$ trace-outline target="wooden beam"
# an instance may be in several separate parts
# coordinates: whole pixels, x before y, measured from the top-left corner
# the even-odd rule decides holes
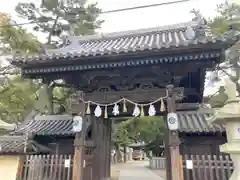
[[[150,89],[148,90],[140,90],[130,91],[110,92],[100,92],[86,93],[84,97],[85,99],[83,100],[87,101],[89,100],[94,102],[101,103],[110,103],[115,102],[124,97],[128,99],[138,103],[141,102],[148,102],[155,101],[155,100],[166,96],[166,90],[164,89]],[[184,96],[184,93],[185,89],[183,88],[176,88],[177,95],[176,98],[178,100],[182,100]]]
[[[176,111],[191,111],[198,110],[200,106],[200,104],[198,103],[176,103],[175,107],[176,105]]]
[[[128,118],[133,117],[132,114],[134,107],[134,105],[128,105],[127,108],[127,112],[122,112],[122,108],[121,104],[119,104],[120,108],[120,114],[118,116],[114,116],[112,112],[112,108],[114,108],[110,106],[108,109],[108,117],[111,118],[130,117]],[[176,111],[194,111],[199,109],[199,103],[176,103]],[[164,116],[165,114],[165,112],[161,112],[159,111],[160,107],[158,103],[154,104],[155,108],[157,112],[156,111],[156,116]],[[144,107],[144,111],[146,116],[148,116],[148,111],[149,107],[145,106],[147,107]],[[96,106],[91,106],[91,114],[94,114],[94,111]]]

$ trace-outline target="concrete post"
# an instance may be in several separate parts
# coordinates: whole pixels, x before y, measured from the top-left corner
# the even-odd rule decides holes
[[[134,160],[132,158],[133,149],[131,148],[129,148],[129,153],[128,151],[129,156],[127,157],[129,157],[129,161],[130,161]]]
[[[220,151],[225,153],[229,153],[233,161],[235,167],[232,175],[230,179],[231,180],[240,180],[240,170],[239,172],[240,164],[240,106],[239,102],[236,97],[236,84],[230,81],[229,80],[226,84],[225,89],[225,94],[227,94],[228,98],[228,99],[223,107],[215,112],[214,116],[210,119],[215,123],[220,124],[224,124],[226,128],[227,138],[227,143],[222,145],[220,145]]]

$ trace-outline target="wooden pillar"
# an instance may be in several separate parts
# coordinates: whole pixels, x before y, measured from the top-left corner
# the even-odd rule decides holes
[[[123,149],[124,147],[123,151],[124,155],[123,153],[124,157],[123,159],[124,163],[127,163],[127,148],[125,144],[124,146]]]
[[[104,167],[104,178],[106,179],[110,178],[110,174],[111,158],[111,119],[104,119],[104,132],[103,136],[104,134],[103,140],[104,138],[104,150],[103,150],[105,162],[103,165]]]
[[[102,158],[103,174],[103,180],[106,180],[107,179],[108,169],[108,161],[107,163],[108,159],[108,123],[109,119],[103,119],[103,135],[102,133],[103,137],[102,135],[103,142],[102,153],[103,160]]]
[[[96,157],[98,157],[97,162],[97,168],[96,168],[99,174],[97,178],[99,178],[96,180],[105,180],[109,178],[110,176],[111,155],[111,120],[109,119],[98,118],[97,122],[99,123],[98,126],[98,132],[97,137],[98,137],[97,153],[100,154]]]
[[[164,148],[167,148],[167,155],[168,153],[167,162],[167,172],[170,171],[167,174],[167,180],[181,180],[180,158],[179,148],[180,142],[178,135],[178,131],[170,131],[168,128],[168,134],[167,132],[168,137],[167,146]],[[167,85],[166,88],[168,96],[167,99],[167,112],[170,113],[175,113],[176,111],[176,96],[173,85]],[[166,122],[166,127],[168,127],[168,126]],[[165,121],[167,120],[166,118]]]
[[[100,174],[100,167],[99,169],[100,163],[100,153],[101,137],[99,135],[100,125],[99,125],[100,123],[96,117],[92,117],[93,119],[93,125],[94,133],[93,135],[96,146],[96,148],[94,150],[93,167],[93,180],[99,180]]]
[[[107,121],[107,161],[106,159],[107,163],[107,167],[106,165],[107,169],[107,178],[111,179],[110,178],[111,174],[111,139],[112,125],[112,121],[113,120],[109,119]]]
[[[100,117],[99,118],[93,117],[95,118],[93,122],[94,130],[94,139],[96,143],[96,148],[94,151],[93,173],[93,179],[96,180],[104,180],[110,177],[110,171],[111,159],[110,155],[111,151],[111,120],[109,119],[104,119]]]
[[[106,120],[102,118],[101,117],[102,123],[102,141],[101,145],[102,143],[101,152],[101,161],[102,171],[101,173],[102,175],[100,180],[105,180],[106,172]]]
[[[104,140],[104,119],[101,117],[100,117],[96,120],[98,125],[97,138],[98,136],[97,144],[97,148],[96,150],[98,154],[97,159],[97,173],[99,174],[97,178],[99,178],[96,180],[103,180],[104,176],[104,172],[106,163],[104,157],[104,145],[105,147]]]
[[[165,180],[171,180],[172,173],[171,172],[171,158],[169,146],[169,140],[170,132],[168,128],[167,119],[167,115],[165,115],[164,118],[164,133],[165,145],[164,154],[166,158],[166,177],[167,179]]]
[[[85,110],[85,103],[84,103],[80,100],[84,97],[83,96],[82,92],[78,92],[73,98],[75,98],[72,105],[72,114],[81,116],[83,118],[82,131],[76,133],[74,144],[74,153],[73,172],[73,180],[83,180],[83,173],[84,155],[84,149],[85,139],[86,129]]]

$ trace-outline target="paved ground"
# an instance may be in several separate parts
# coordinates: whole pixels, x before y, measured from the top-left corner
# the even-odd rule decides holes
[[[131,161],[133,162],[128,162],[126,167],[121,169],[120,174],[119,180],[163,180],[162,178],[158,176],[158,175],[147,168],[148,164],[148,161]]]

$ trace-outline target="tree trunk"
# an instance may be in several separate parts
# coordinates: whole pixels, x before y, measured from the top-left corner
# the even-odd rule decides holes
[[[50,32],[49,32],[47,44],[51,44],[51,40],[52,36],[57,24],[59,17],[58,15],[54,21],[53,26]]]
[[[127,161],[127,155],[126,146],[124,146],[124,163],[128,162]]]
[[[237,82],[236,85],[238,94],[239,97],[240,95],[240,86]]]

